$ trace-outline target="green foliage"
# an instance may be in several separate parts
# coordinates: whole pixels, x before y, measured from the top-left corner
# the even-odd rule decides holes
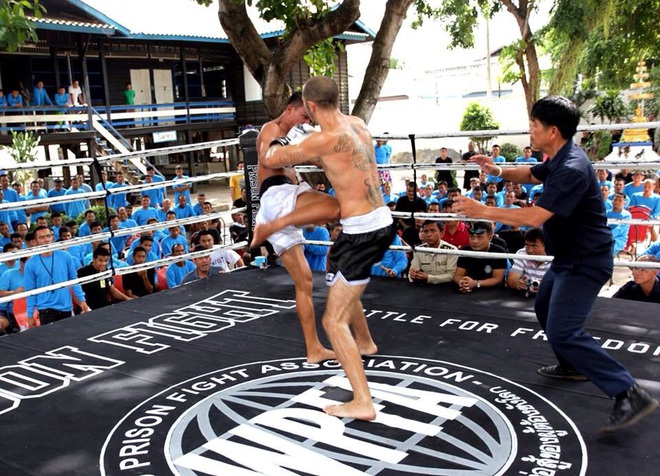
[[[598,131],[589,134],[585,141],[584,137],[582,145],[590,160],[595,161],[601,160],[609,154],[612,141],[612,135],[610,131]]]
[[[37,18],[41,18],[46,9],[39,2],[39,0],[0,0],[0,48],[6,49],[10,52],[14,52],[22,45],[29,41],[37,41],[38,37],[35,28],[34,22],[29,19],[28,14]]]
[[[522,156],[522,152],[520,148],[516,145],[511,143],[504,143],[500,145],[500,155],[505,157],[508,162],[513,162],[518,157]]]
[[[344,52],[345,50],[344,45],[339,42],[334,42],[332,38],[329,38],[319,43],[318,43],[305,54],[303,58],[310,68],[312,76],[321,75],[332,76],[337,69],[336,60],[338,56],[337,54],[337,50]]]
[[[17,164],[22,164],[34,161],[37,157],[37,149],[39,145],[41,137],[31,132],[22,132],[12,131],[12,144],[9,150],[9,154]],[[13,173],[13,179],[21,183],[27,183],[32,179],[33,175],[32,171],[28,170],[18,170]]]
[[[610,123],[626,118],[629,114],[630,109],[621,97],[619,90],[611,90],[602,95],[597,97],[589,111],[594,117],[599,117],[603,123],[606,119]]]
[[[417,16],[413,22],[413,29],[421,26],[426,18],[442,21],[445,29],[451,38],[450,48],[472,48],[474,44],[474,31],[478,27],[479,19],[483,19],[487,16],[490,17],[501,8],[501,3],[496,0],[445,0],[437,7],[433,6],[438,3],[427,0],[415,0],[414,7]]]
[[[476,102],[471,102],[466,109],[460,124],[460,131],[468,131],[487,130],[498,129],[500,126],[498,122],[494,119],[491,109]],[[470,137],[479,150],[484,150],[488,144],[492,137]]]
[[[521,39],[507,46],[503,47],[498,60],[501,66],[501,73],[499,79],[500,82],[510,84],[514,84],[522,78],[522,72],[516,62],[517,58],[525,48],[525,42]]]

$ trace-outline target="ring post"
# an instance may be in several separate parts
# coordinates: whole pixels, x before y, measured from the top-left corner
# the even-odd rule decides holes
[[[248,242],[252,240],[254,227],[256,223],[256,216],[260,206],[258,180],[257,174],[258,164],[258,159],[256,146],[256,142],[258,135],[258,131],[254,129],[246,129],[239,137],[239,145],[243,152],[243,156],[247,203],[247,212],[249,236]]]

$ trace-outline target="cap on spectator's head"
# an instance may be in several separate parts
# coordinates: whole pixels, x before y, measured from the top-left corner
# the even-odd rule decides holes
[[[480,179],[477,177],[472,177],[471,179],[470,177],[470,182],[475,182],[480,183]]]
[[[475,234],[492,233],[492,223],[485,221],[477,221],[472,223],[468,231],[471,234]]]

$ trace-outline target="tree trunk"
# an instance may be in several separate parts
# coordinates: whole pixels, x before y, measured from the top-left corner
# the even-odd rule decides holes
[[[338,7],[319,19],[299,26],[288,33],[284,39],[271,51],[259,35],[248,16],[244,2],[236,3],[232,0],[220,0],[219,13],[220,22],[234,48],[245,64],[250,72],[262,87],[264,104],[269,115],[274,118],[280,115],[292,90],[286,81],[287,74],[300,62],[307,51],[317,43],[340,34],[349,28],[360,16],[360,0],[344,0]]]
[[[529,16],[534,6],[534,0],[520,0],[519,7],[515,5],[512,0],[499,0],[514,17],[518,24],[525,47],[520,56],[516,60],[521,73],[521,83],[523,87],[527,104],[527,111],[529,117],[533,104],[538,100],[540,93],[540,70],[536,48],[529,24]]]
[[[393,45],[403,23],[407,10],[412,4],[414,0],[388,0],[386,6],[385,13],[372,48],[372,53],[365,74],[361,89],[352,112],[353,115],[360,117],[367,123],[369,122],[377,103],[381,91],[389,72],[390,60]]]

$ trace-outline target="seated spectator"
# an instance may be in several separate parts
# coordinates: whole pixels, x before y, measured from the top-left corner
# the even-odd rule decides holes
[[[31,248],[37,246],[37,241],[36,236],[34,232],[28,232],[25,237],[25,243],[27,248]],[[46,225],[41,225],[44,226]]]
[[[195,281],[219,274],[223,272],[221,268],[212,266],[211,263],[211,256],[203,256],[201,257],[193,258],[193,262],[195,265],[195,269],[184,276],[181,282],[182,285]],[[200,244],[195,248],[195,252],[207,249]]]
[[[632,173],[632,182],[626,184],[623,191],[624,195],[625,195],[631,199],[634,194],[643,192],[644,188],[642,181],[644,180],[645,176],[644,172],[640,170],[634,170]]]
[[[247,222],[246,214],[242,213],[232,214],[233,223],[229,228],[231,238],[234,243],[242,241],[247,241],[249,233],[246,222]],[[215,228],[209,228],[212,230]]]
[[[164,199],[162,202],[161,209],[160,207],[157,211],[158,215],[157,216],[159,222],[163,222],[167,220],[167,215],[169,212],[173,212],[172,205],[172,203],[170,199]]]
[[[246,188],[242,186],[241,191],[241,196],[232,202],[232,208],[242,208],[247,206],[247,195]]]
[[[326,271],[326,255],[327,257],[329,247],[324,245],[305,244],[303,248],[305,257],[312,271]],[[312,224],[303,228],[303,236],[305,240],[312,241],[329,241],[330,237],[328,230],[324,227],[318,226]]]
[[[613,183],[609,180],[608,179],[608,175],[610,175],[609,171],[605,169],[597,169],[595,172],[599,186],[601,186],[601,187],[605,185],[611,190],[613,189]]]
[[[18,249],[22,249],[27,247],[26,246],[24,241],[24,237],[21,233],[17,232],[10,234],[11,243]]]
[[[521,184],[514,183],[512,188],[515,197],[513,203],[518,206],[522,208],[528,206],[528,195],[524,188]]]
[[[84,211],[84,222],[79,226],[78,231],[78,236],[81,237],[88,236],[92,234],[91,228],[91,224],[95,221],[95,213],[92,209]]]
[[[485,197],[483,188],[479,185],[472,190],[471,189],[472,197],[475,201],[483,202],[481,203],[485,202]]]
[[[660,195],[654,193],[654,179],[645,179],[643,182],[643,191],[633,194],[630,200],[630,207],[635,206],[645,206],[649,208],[650,212],[650,217],[655,220],[660,214]]]
[[[59,240],[60,230],[61,226],[62,228],[62,223],[63,219],[61,214],[57,212],[53,212],[51,215],[51,224],[50,228],[51,228],[54,234],[54,239],[55,241]]]
[[[531,259],[515,258],[508,274],[506,283],[509,288],[525,293],[525,296],[534,295],[538,292],[538,288],[545,274],[550,267],[551,262],[536,261]],[[515,254],[522,255],[533,255],[542,256],[546,254],[544,242],[544,236],[542,230],[537,228],[532,228],[525,233],[525,244],[524,248],[518,250]]]
[[[213,251],[210,256],[210,263],[211,267],[219,269],[222,272],[226,272],[234,268],[244,267],[243,260],[238,253],[228,248],[220,248]],[[214,249],[214,243],[211,231],[210,230],[200,231],[198,235],[199,246],[196,246],[195,250],[210,249]]]
[[[29,327],[34,327],[34,320],[35,310],[43,326],[72,316],[73,306],[73,299],[83,313],[91,310],[86,302],[84,292],[79,284],[27,297],[27,311]],[[65,251],[53,250],[33,257],[26,263],[24,268],[25,290],[29,291],[39,288],[76,279],[77,275],[73,262]],[[52,244],[53,235],[50,229],[46,227],[37,227],[35,230],[36,240],[39,246]]]
[[[444,231],[441,238],[444,241],[460,249],[469,245],[469,238],[468,225],[464,222],[460,220],[447,220],[444,224]],[[442,204],[443,213],[452,213],[453,200],[449,199]]]
[[[414,251],[409,273],[409,281],[432,284],[437,284],[451,282],[455,273],[457,264],[458,256],[454,255]],[[423,223],[421,234],[424,247],[448,250],[456,250],[457,248],[441,239],[444,229],[444,223],[430,220],[428,220]]]
[[[85,294],[88,304],[94,309],[98,309],[112,304],[116,302],[126,301],[132,299],[120,291],[115,287],[113,278],[106,278],[82,284],[82,288]],[[93,251],[93,258],[90,264],[79,269],[77,273],[79,278],[86,277],[106,271],[108,263],[111,258],[111,253],[106,247],[99,247]]]
[[[389,182],[385,182],[382,187],[382,194],[384,203],[396,202],[397,201],[399,197],[396,195],[392,194],[391,184]]]
[[[76,221],[72,220],[69,221],[65,223],[65,225],[68,229],[71,235],[71,239],[77,237],[78,227]],[[60,232],[61,234],[61,229]]]
[[[660,303],[660,278],[658,275],[659,269],[644,268],[631,266],[633,280],[626,283],[613,295],[613,298],[618,298],[645,302]],[[640,262],[649,262],[656,263],[660,262],[654,255],[642,255],[636,260]]]
[[[136,228],[138,225],[136,221],[131,218],[126,207],[120,207],[117,211],[117,215],[119,216],[120,222],[120,228]]]
[[[151,198],[147,195],[143,195],[141,198],[141,208],[134,211],[132,215],[132,219],[136,221],[139,226],[143,226],[147,224],[150,218],[154,218],[158,219],[158,214],[155,208],[151,208]]]
[[[395,211],[400,212],[408,212],[412,213],[419,212],[427,212],[427,204],[424,199],[417,195],[417,189],[415,184],[412,182],[406,186],[406,194],[398,199],[396,203]],[[399,218],[398,221],[398,226],[401,230],[407,226],[413,225],[414,221],[412,218],[407,219]]]
[[[0,276],[0,297],[7,297],[21,293],[25,290],[24,285],[24,270],[28,257],[21,257],[17,262],[17,267],[9,269]],[[20,329],[15,318],[14,311],[14,301],[3,304],[0,310],[0,334],[18,332]]]
[[[625,198],[625,202],[624,207],[626,210],[629,206],[630,198],[626,196],[623,192],[626,184],[625,179],[621,178],[616,178],[614,181],[614,187],[610,194],[609,199],[612,200],[614,199],[614,195],[617,193],[623,194]]]
[[[131,298],[142,297],[151,294],[156,291],[155,280],[155,270],[151,268],[146,270],[138,271],[124,275],[122,282],[126,295]],[[147,250],[141,246],[137,246],[132,254],[134,265],[144,264],[147,260]]]
[[[110,238],[110,242],[115,250],[116,250],[119,257],[123,257],[123,254],[127,243],[130,237],[129,235],[124,235],[120,236],[114,236]],[[109,226],[103,229],[103,232],[116,232],[120,230],[120,220],[118,214],[110,214],[108,218]]]
[[[630,225],[623,223],[614,223],[608,225],[612,229],[613,241],[613,247],[612,251],[614,257],[615,256],[624,249],[627,243]],[[632,219],[631,214],[626,210],[624,208],[626,197],[623,193],[615,193],[612,200],[612,208],[607,213],[607,219]]]
[[[132,247],[126,259],[126,261],[129,265],[138,264],[135,260],[135,252],[138,248],[142,248],[145,252],[145,262],[151,262],[159,260],[160,250],[158,243],[154,243],[153,231],[144,231],[140,236],[139,240],[135,241],[131,247]]]
[[[408,260],[405,251],[388,249],[379,263],[373,264],[371,271],[371,275],[376,276],[385,276],[393,278],[401,278],[408,265]],[[402,246],[403,242],[399,236],[396,233],[391,244],[395,246]]]
[[[460,292],[466,293],[482,287],[496,287],[502,284],[505,271],[507,267],[507,260],[503,258],[481,258],[461,256],[458,260],[453,280],[459,287]],[[505,253],[504,249],[497,245],[491,243],[493,236],[492,223],[485,221],[474,221],[469,230],[470,237],[468,246],[462,249],[469,251],[496,253]]]
[[[605,207],[606,212],[612,209],[612,204],[609,198],[610,193],[610,189],[607,185],[603,185],[599,188],[601,188],[601,193]]]
[[[489,196],[493,196],[496,201],[495,207],[502,207],[504,204],[504,199],[502,195],[498,194],[497,183],[493,182],[488,182],[486,185],[486,200]]]
[[[412,247],[419,245],[422,241],[420,235],[422,226],[426,219],[420,218],[416,218],[411,226],[406,226],[401,236],[402,239],[405,244]]]
[[[197,203],[193,206],[193,210],[196,216],[200,216],[200,215],[204,214],[203,205],[207,200],[206,195],[207,194],[201,192],[197,194]]]
[[[174,288],[180,285],[185,275],[195,270],[195,265],[192,261],[183,259],[173,263],[168,266],[166,272],[166,276],[168,289]],[[180,244],[175,244],[172,249],[171,256],[180,256],[184,254],[184,247]]]
[[[178,204],[174,207],[174,211],[177,219],[187,218],[196,216],[192,208],[187,201],[187,196],[182,192],[178,197]]]
[[[184,236],[181,235],[181,230],[179,226],[175,226],[168,228],[170,234],[164,238],[160,241],[161,251],[163,256],[168,256],[172,253],[173,245],[179,244],[183,246],[186,253],[188,252],[188,244],[184,234]]]
[[[1,247],[9,243],[11,243],[11,225],[8,223],[4,221],[0,221],[0,247]]]
[[[11,260],[7,260],[0,263],[0,277],[7,271],[11,269],[15,269],[19,267],[19,259],[13,259]],[[9,253],[18,250],[17,246],[10,242],[4,245],[2,249],[2,253]]]

